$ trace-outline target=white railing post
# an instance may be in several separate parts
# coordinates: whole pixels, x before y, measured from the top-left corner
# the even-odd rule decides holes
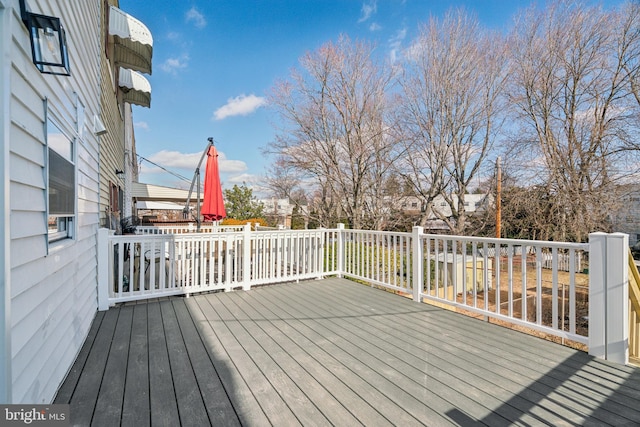
[[[423,254],[421,240],[421,236],[423,233],[423,227],[418,226],[414,226],[412,232],[412,252],[411,256],[412,262],[412,279],[411,284],[413,292],[413,300],[419,302],[421,301],[421,295],[423,283]]]
[[[629,333],[628,312],[628,235],[621,233],[606,234],[598,232],[589,235],[589,354],[604,359],[614,362],[624,364],[628,363],[628,337]]]
[[[337,248],[336,255],[337,265],[336,263],[337,269],[337,276],[342,279],[344,271],[344,234],[345,226],[342,222],[336,225],[338,230],[337,233]]]
[[[96,252],[97,260],[97,268],[98,284],[97,288],[98,310],[101,311],[106,311],[109,307],[109,284],[112,283],[110,271],[111,273],[113,269],[109,267],[111,263],[109,245],[109,229],[105,228],[99,228],[97,236],[97,248]]]
[[[243,290],[250,290],[251,286],[251,223],[247,223],[244,227],[243,232],[243,242],[242,247],[243,251],[242,266],[242,272],[243,270],[242,279],[243,281],[242,286]]]

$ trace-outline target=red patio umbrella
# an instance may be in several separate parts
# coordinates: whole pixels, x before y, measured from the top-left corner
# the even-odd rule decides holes
[[[215,146],[211,145],[207,152],[207,160],[205,172],[203,201],[201,212],[205,221],[218,221],[226,217],[226,212],[222,192],[219,174],[218,159],[218,154]]]

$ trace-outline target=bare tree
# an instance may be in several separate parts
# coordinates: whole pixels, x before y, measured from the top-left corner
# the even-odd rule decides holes
[[[624,165],[635,153],[630,150],[629,130],[636,127],[629,113],[630,88],[632,72],[624,68],[637,62],[637,48],[633,51],[633,39],[637,38],[638,19],[616,12],[606,12],[598,8],[585,7],[581,2],[556,1],[543,11],[531,8],[521,16],[510,39],[513,78],[509,93],[511,102],[516,108],[520,126],[516,149],[537,166],[535,173],[537,187],[546,195],[549,206],[545,220],[555,226],[549,238],[584,240],[589,232],[606,229],[609,212],[616,202],[615,192],[617,180],[624,176]],[[637,6],[631,8],[637,16]]]
[[[442,21],[432,18],[428,24],[422,27],[419,35],[409,52],[405,72],[401,79],[404,101],[400,112],[399,131],[403,136],[406,152],[399,170],[413,183],[415,192],[424,202],[422,225],[432,213],[445,221],[453,233],[462,234],[465,228],[466,214],[464,206],[466,193],[484,161],[496,137],[501,109],[500,97],[505,81],[505,60],[502,39],[481,29],[476,19],[468,15],[462,10],[448,12]],[[433,200],[442,195],[450,208],[451,217],[443,215],[441,210],[433,208]]]
[[[292,199],[294,195],[300,187],[302,180],[300,174],[297,170],[287,163],[285,159],[279,158],[278,157],[271,167],[265,179],[265,186],[270,190],[274,197]]]
[[[394,157],[394,146],[389,134],[386,119],[388,106],[387,91],[392,81],[392,69],[381,65],[374,60],[374,46],[363,42],[354,42],[343,36],[335,43],[328,43],[301,58],[300,69],[293,70],[289,79],[276,84],[270,97],[270,104],[283,120],[284,126],[279,132],[275,141],[270,145],[269,150],[276,153],[290,166],[301,172],[307,178],[313,179],[320,192],[322,209],[329,215],[332,211],[338,215],[343,212],[351,227],[376,226],[381,222],[377,220],[377,201]]]

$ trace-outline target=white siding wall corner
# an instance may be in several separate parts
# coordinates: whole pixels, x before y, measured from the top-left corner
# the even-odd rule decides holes
[[[11,289],[10,258],[10,209],[9,150],[10,120],[9,110],[10,70],[11,11],[5,7],[5,0],[0,0],[0,180],[0,268],[0,402],[9,402],[11,398],[11,306],[10,293]]]
[[[11,358],[3,357],[3,372],[9,372],[11,381],[4,397],[0,389],[0,401],[18,403],[50,403],[69,369],[87,334],[97,308],[97,270],[96,237],[99,219],[99,141],[92,131],[92,118],[100,112],[100,1],[56,2],[41,0],[27,0],[32,12],[60,17],[66,31],[71,72],[70,77],[40,74],[31,62],[28,32],[21,21],[18,1],[11,2],[11,9],[2,10],[0,1],[0,54],[0,93],[2,104],[0,127],[3,142],[0,154],[0,172],[3,176],[3,197],[0,203],[0,232],[5,249],[0,260],[1,284],[5,305],[2,318],[9,329],[7,340],[0,339],[0,356],[9,353]],[[46,206],[46,179],[45,98],[49,113],[75,141],[77,211],[74,223],[74,238],[47,245]],[[84,108],[84,128],[78,131],[77,109],[78,101]]]

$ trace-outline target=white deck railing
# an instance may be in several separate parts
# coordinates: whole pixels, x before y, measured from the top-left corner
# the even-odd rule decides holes
[[[100,230],[108,264],[106,270],[107,276],[104,287],[102,308],[121,302],[180,294],[240,288],[249,290],[250,286],[323,277],[325,269],[324,262],[326,239],[330,234],[324,230],[274,231],[251,232],[249,224],[242,231],[145,235],[108,235],[107,231]]]
[[[194,222],[184,225],[179,224],[171,225],[136,226],[136,234],[142,235],[169,234],[182,234],[195,233],[197,229],[197,225]],[[244,226],[230,225],[227,226],[223,225],[213,225],[210,224],[206,225],[201,225],[200,229],[200,233],[226,232],[231,232],[242,231]]]
[[[626,249],[618,234],[594,233],[589,244],[434,235],[424,234],[419,226],[409,233],[337,229],[251,231],[248,225],[241,231],[124,236],[108,236],[108,230],[100,230],[101,259],[109,261],[102,267],[105,278],[100,286],[100,306],[102,310],[115,303],[162,296],[219,290],[248,289],[256,285],[318,278],[331,275],[343,276],[412,296],[415,301],[429,300],[480,316],[523,326],[588,345],[598,356],[619,355],[620,348],[607,344],[614,335],[610,328],[624,329],[627,300],[623,299],[626,268],[618,269],[616,251],[620,248]]]
[[[588,252],[589,244],[582,244],[433,235],[417,233],[395,233],[355,230],[343,230],[343,275],[413,295],[415,299],[426,299],[446,304],[467,311],[517,324],[586,344],[588,340],[588,274],[577,268],[577,263],[569,263],[568,273],[563,272],[559,265],[561,259],[577,260],[579,255]],[[547,254],[554,259],[549,269],[543,267]]]

